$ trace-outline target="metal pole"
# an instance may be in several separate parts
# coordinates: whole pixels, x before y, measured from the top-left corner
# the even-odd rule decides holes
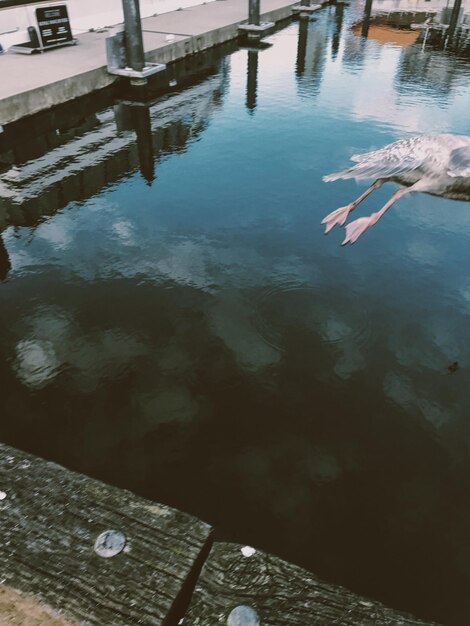
[[[450,39],[453,37],[457,25],[461,7],[461,0],[455,0],[452,10],[449,25],[447,32],[447,38]]]
[[[260,25],[260,0],[249,0],[249,16],[248,23],[252,25]]]
[[[143,42],[143,38],[141,24],[139,0],[122,0],[123,4],[124,20],[126,39],[126,57],[128,66],[135,70],[142,71],[145,65]]]
[[[373,0],[366,0],[364,11],[362,26],[361,32],[361,36],[367,38],[370,24],[370,19],[372,7],[372,4]]]

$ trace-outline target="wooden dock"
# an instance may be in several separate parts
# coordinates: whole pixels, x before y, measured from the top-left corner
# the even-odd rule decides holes
[[[126,625],[197,626],[267,626],[352,625],[425,626],[425,622],[389,609],[378,603],[358,596],[343,588],[325,583],[308,572],[275,557],[245,546],[212,542],[212,527],[197,519],[174,509],[150,501],[0,444],[0,625],[5,626],[122,626]]]

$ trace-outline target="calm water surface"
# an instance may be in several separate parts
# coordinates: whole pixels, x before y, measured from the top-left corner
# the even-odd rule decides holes
[[[470,67],[467,59],[415,45],[404,47],[358,38],[349,30],[354,8],[329,7],[306,27],[294,22],[266,40],[273,45],[257,53],[241,49],[208,64],[199,80],[154,100],[149,107],[133,107],[122,101],[82,116],[74,127],[45,133],[38,140],[19,138],[14,148],[3,151],[0,172],[0,275],[0,343],[1,411],[0,440],[201,517],[217,527],[221,538],[254,544],[308,568],[327,579],[394,606],[448,624],[470,624],[470,411],[470,205],[422,195],[406,197],[354,246],[341,249],[342,231],[324,236],[320,222],[325,214],[355,198],[365,187],[349,180],[323,184],[322,175],[346,166],[350,156],[414,134],[436,132],[469,133]],[[395,187],[389,183],[369,197],[359,212],[365,215],[385,203]]]

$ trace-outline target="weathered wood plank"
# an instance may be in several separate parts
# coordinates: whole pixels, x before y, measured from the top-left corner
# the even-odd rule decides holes
[[[35,598],[20,593],[16,590],[4,586],[0,586],[0,622],[2,626],[77,626],[65,618],[55,612]]]
[[[210,526],[181,512],[140,498],[129,492],[112,487],[0,444],[0,580],[4,585],[30,595],[67,617],[73,623],[106,626],[126,624],[153,625],[177,623],[179,606],[187,581],[193,577],[210,539]],[[123,550],[111,559],[98,556],[94,549],[96,539],[104,531],[111,529],[123,533],[126,540]]]
[[[386,608],[380,603],[364,599],[341,587],[325,583],[305,570],[260,551],[248,550],[234,544],[215,543],[201,573],[188,611],[182,623],[186,626],[316,626],[424,626],[428,623]]]

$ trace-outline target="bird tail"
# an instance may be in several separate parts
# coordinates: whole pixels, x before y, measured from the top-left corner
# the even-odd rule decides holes
[[[357,173],[356,166],[338,172],[332,173],[323,177],[323,182],[332,182],[341,179],[347,179],[354,178]]]

